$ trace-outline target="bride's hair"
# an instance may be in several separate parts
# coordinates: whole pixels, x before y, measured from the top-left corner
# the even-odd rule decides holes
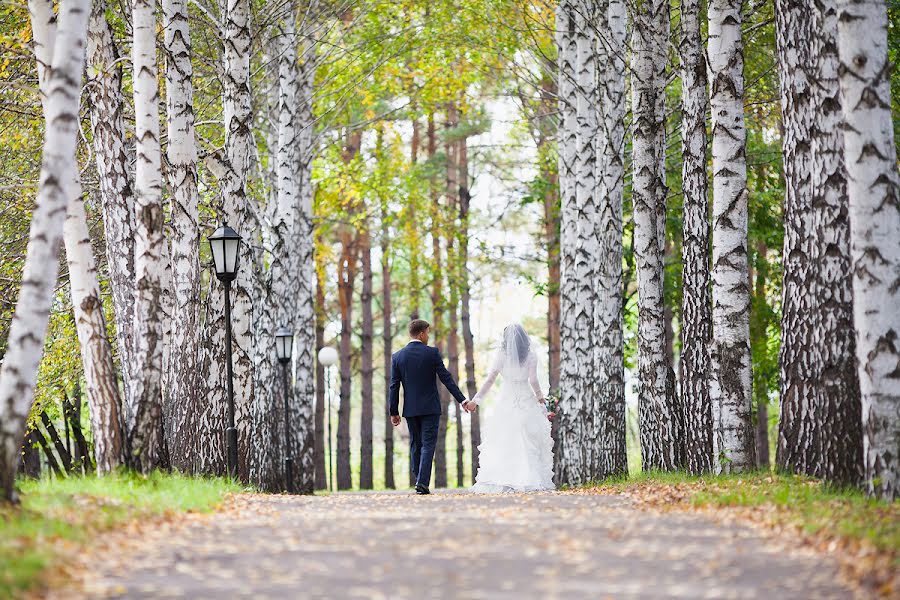
[[[530,351],[530,341],[529,337],[522,326],[518,324],[514,324],[506,327],[504,330],[504,337],[503,348],[508,356],[515,350],[518,360],[520,364],[524,363]],[[514,344],[514,347],[507,347]]]

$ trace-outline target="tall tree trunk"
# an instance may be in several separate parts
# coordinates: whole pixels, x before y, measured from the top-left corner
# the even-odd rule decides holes
[[[419,226],[417,219],[417,203],[418,197],[411,197],[406,206],[407,212],[405,219],[407,228],[406,232],[410,245],[409,287],[410,291],[410,319],[420,318],[420,305],[421,285],[420,281]],[[410,168],[415,170],[417,163],[421,136],[420,131],[420,126],[416,111],[416,105],[413,103],[412,133],[410,147]]]
[[[315,489],[320,490],[327,489],[328,485],[326,466],[326,434],[325,423],[326,401],[325,395],[326,379],[326,368],[316,359],[316,378],[317,382],[315,404]],[[326,317],[325,312],[325,302],[323,284],[321,277],[317,268],[316,277],[316,290],[315,294],[316,320],[315,326],[316,354],[325,346],[324,335]]]
[[[125,403],[131,395],[131,370],[132,366],[135,283],[134,258],[134,200],[130,162],[126,149],[123,115],[124,96],[122,90],[121,58],[113,40],[111,29],[105,14],[106,3],[101,1],[92,2],[87,43],[87,88],[96,167],[102,208],[108,275],[110,283]],[[124,413],[119,411],[120,428],[124,426]]]
[[[313,493],[317,466],[315,462],[315,446],[317,442],[314,402],[315,386],[316,316],[314,311],[317,280],[314,252],[314,224],[312,170],[312,161],[315,154],[313,102],[313,88],[318,64],[314,31],[318,20],[318,1],[310,0],[305,3],[305,12],[300,19],[300,61],[298,83],[298,113],[299,141],[297,153],[300,184],[300,196],[294,210],[295,268],[297,274],[297,287],[294,293],[295,301],[294,326],[295,330],[294,375],[294,390],[292,408],[292,454],[294,458],[296,491],[300,493]]]
[[[358,234],[345,225],[340,233],[341,245],[341,254],[338,272],[338,289],[341,317],[340,348],[340,397],[338,413],[336,468],[337,474],[337,486],[339,490],[352,488],[350,453],[351,382],[353,321],[352,316],[354,284],[358,268],[359,248]],[[348,134],[343,156],[344,163],[348,163],[356,157],[360,149],[361,135],[358,131]]]
[[[396,487],[394,475],[394,443],[393,426],[390,419],[389,400],[392,357],[393,328],[392,323],[392,303],[391,250],[388,207],[386,199],[381,204],[381,223],[382,227],[381,238],[382,296],[382,330],[384,397],[385,402],[384,411],[384,426],[385,462],[384,469],[385,487],[392,490]]]
[[[371,255],[371,237],[367,228],[360,233],[360,251],[362,267],[362,287],[360,303],[362,321],[361,325],[360,364],[361,387],[360,438],[360,489],[371,489],[373,485],[373,388],[374,366],[373,362],[374,326],[372,303],[373,295],[373,279]]]
[[[560,119],[558,147],[561,206],[561,271],[560,280],[562,320],[560,326],[561,345],[560,366],[560,379],[567,384],[561,388],[561,410],[555,447],[555,480],[558,485],[583,483],[589,479],[585,466],[583,443],[586,412],[591,403],[584,386],[591,376],[586,369],[590,364],[590,341],[585,338],[592,329],[591,316],[586,312],[591,304],[590,290],[585,288],[585,279],[591,257],[582,244],[588,225],[583,205],[583,188],[580,197],[576,192],[576,182],[582,175],[584,160],[577,160],[582,137],[579,133],[578,107],[584,103],[576,76],[576,64],[590,46],[589,41],[582,41],[580,53],[575,40],[583,37],[584,27],[574,0],[562,0],[557,9],[558,82]]]
[[[468,397],[473,398],[477,392],[475,365],[474,337],[471,326],[471,299],[468,260],[469,211],[471,198],[469,184],[467,138],[459,140],[458,170],[459,168],[459,275],[461,323],[465,358],[466,388]],[[477,474],[479,463],[479,447],[481,443],[480,422],[479,411],[470,413],[470,439],[472,478]]]
[[[443,223],[440,195],[435,181],[430,183],[431,202],[431,231],[433,256],[432,261],[432,307],[433,315],[431,331],[434,345],[440,351],[443,342],[444,328],[444,320],[443,272],[441,243]],[[447,412],[450,400],[449,394],[446,389],[438,385],[441,405],[441,415],[437,439],[434,462],[435,487],[447,487],[446,438]],[[437,148],[437,138],[433,111],[429,112],[426,132],[428,160],[433,161]]]
[[[40,419],[49,435],[63,468],[67,472],[72,471],[73,462],[71,454],[67,446],[63,443],[55,426],[47,414],[42,410],[40,414]]]
[[[843,129],[847,178],[853,282],[854,322],[857,335],[858,374],[861,394],[863,441],[866,484],[869,493],[890,500],[900,495],[900,455],[897,442],[900,437],[900,421],[897,417],[897,408],[900,404],[900,313],[897,309],[900,296],[900,198],[890,93],[890,70],[887,51],[887,18],[885,2],[878,0],[850,1],[838,0],[837,5],[837,43],[840,66],[840,100],[846,125]]]
[[[711,347],[711,374],[710,395],[715,425],[714,448],[719,468],[727,472],[741,472],[755,468],[755,447],[751,403],[751,362],[749,340],[749,291],[747,249],[748,193],[746,186],[746,140],[743,109],[744,96],[741,0],[711,0],[708,9],[709,30],[708,53],[710,68],[710,105],[712,117],[712,167],[713,173],[712,230],[712,259],[713,343]]]
[[[25,477],[36,479],[41,476],[41,466],[40,453],[34,444],[38,444],[38,438],[42,435],[34,427],[26,433],[22,452],[23,456],[22,461],[23,468],[22,470]]]
[[[77,174],[76,147],[81,76],[83,68],[89,6],[84,0],[63,0],[57,17],[51,7],[38,16],[32,10],[32,21],[39,16],[47,22],[56,19],[55,44],[49,77],[43,157],[37,197],[33,211],[19,296],[7,340],[7,347],[0,372],[0,484],[4,499],[13,499],[15,478],[36,378],[49,318],[49,313],[58,274],[58,257],[68,198],[64,182],[74,180]]]
[[[188,6],[186,0],[162,0],[166,66],[166,88],[168,141],[167,156],[171,209],[170,227],[173,305],[166,371],[166,391],[165,406],[167,443],[173,467],[186,472],[195,472],[197,429],[194,420],[200,408],[199,382],[200,330],[199,198],[197,186],[197,154],[194,129],[192,49],[188,18]]]
[[[810,86],[806,72],[811,59],[809,43],[812,34],[811,9],[803,4],[779,0],[776,4],[776,25],[783,122],[783,149],[785,182],[784,215],[783,284],[780,359],[780,399],[781,405],[777,451],[777,464],[781,469],[813,474],[819,462],[821,438],[816,435],[816,396],[818,381],[821,374],[819,345],[824,340],[817,340],[818,321],[817,273],[819,262],[817,237],[813,224],[813,209],[810,182],[810,131],[814,118]]]
[[[640,435],[643,470],[659,469],[668,470],[676,468],[674,416],[667,391],[668,365],[666,353],[663,276],[663,241],[659,236],[665,232],[660,226],[660,202],[664,202],[664,194],[659,190],[663,183],[660,170],[664,150],[660,128],[664,121],[658,113],[662,107],[658,97],[666,92],[664,87],[659,87],[658,65],[666,63],[665,46],[659,44],[659,36],[668,31],[668,4],[658,0],[649,3],[635,13],[632,40],[633,79],[632,84],[634,125],[633,142],[633,172],[634,237],[638,292],[638,352]]]
[[[706,65],[700,24],[701,0],[683,0],[681,10],[681,36],[680,44],[682,87],[683,215],[683,290],[681,324],[681,391],[684,415],[685,468],[692,474],[704,474],[713,471],[713,423],[709,392],[710,359],[709,354],[712,326],[709,263],[709,245],[710,231],[708,194],[706,117],[708,107]]]
[[[812,16],[810,55],[815,66],[815,76],[811,89],[815,118],[810,133],[811,158],[810,179],[814,211],[813,222],[819,243],[818,290],[819,357],[821,369],[817,393],[817,405],[821,407],[818,431],[822,439],[819,476],[842,485],[859,485],[863,480],[863,440],[859,378],[856,368],[856,341],[853,326],[853,302],[849,212],[844,152],[844,121],[841,109],[837,39],[837,12],[833,0],[815,4]]]
[[[595,229],[599,247],[597,254],[596,288],[600,297],[593,314],[595,331],[594,358],[596,372],[599,449],[594,458],[592,479],[599,479],[628,472],[625,436],[625,411],[622,260],[623,253],[622,228],[624,165],[625,114],[627,109],[625,82],[625,65],[627,18],[624,0],[611,0],[600,9],[598,49],[600,132],[598,137],[597,160],[598,210]]]
[[[136,156],[135,179],[135,273],[137,293],[135,299],[133,392],[126,407],[127,434],[129,438],[130,462],[143,473],[164,465],[164,448],[162,404],[162,366],[163,327],[161,322],[163,293],[164,217],[162,208],[161,153],[159,138],[159,93],[157,75],[155,3],[145,0],[133,0],[134,43],[133,47]]]

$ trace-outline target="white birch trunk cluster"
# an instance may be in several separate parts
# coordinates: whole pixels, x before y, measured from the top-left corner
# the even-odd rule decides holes
[[[0,487],[7,499],[14,496],[14,480],[20,456],[20,450],[48,324],[49,314],[58,275],[58,257],[70,190],[67,185],[77,177],[76,150],[80,96],[90,6],[85,0],[63,0],[57,17],[52,10],[40,10],[31,15],[35,27],[48,27],[55,20],[55,41],[47,77],[44,146],[38,192],[33,212],[19,298],[9,332],[6,352],[0,372]]]
[[[784,130],[783,145],[786,194],[784,205],[785,233],[784,237],[781,366],[781,404],[776,462],[780,468],[850,485],[859,483],[862,476],[862,436],[858,379],[855,368],[855,342],[852,327],[852,301],[847,190],[843,158],[843,124],[837,79],[836,12],[832,1],[814,5],[776,2],[776,23]]]
[[[741,35],[741,0],[710,0],[708,10],[708,53],[710,73],[710,105],[712,120],[712,163],[713,185],[712,214],[712,292],[713,342],[711,346],[711,372],[710,393],[715,428],[714,449],[718,467],[725,472],[741,472],[755,468],[755,441],[751,412],[751,364],[749,334],[749,316],[750,300],[747,243],[748,199],[746,167],[746,135],[744,121],[743,47]]]
[[[95,263],[90,242],[83,196],[77,173],[73,171],[71,179],[64,186],[68,197],[67,216],[62,230],[69,277],[69,284],[78,339],[81,347],[87,398],[89,402],[97,470],[102,473],[113,469],[121,464],[123,459],[123,445],[120,416],[121,402],[112,350],[108,339]],[[52,1],[34,0],[29,4],[32,16],[34,48],[42,105],[46,114],[49,93],[48,78],[56,36],[56,24],[52,18],[53,10]]]
[[[582,0],[560,3],[557,21],[557,39],[559,62],[558,85],[560,101],[559,168],[561,208],[561,321],[560,384],[561,405],[556,445],[556,476],[559,483],[578,484],[626,472],[624,373],[622,297],[622,207],[624,172],[624,149],[626,12],[624,2]]]
[[[840,64],[840,98],[844,121],[844,154],[846,162],[854,311],[862,417],[865,479],[869,492],[889,500],[898,496],[898,441],[900,437],[900,278],[900,202],[896,153],[891,110],[889,66],[887,48],[887,18],[885,2],[878,0],[847,1],[839,0],[837,4],[837,45]]]

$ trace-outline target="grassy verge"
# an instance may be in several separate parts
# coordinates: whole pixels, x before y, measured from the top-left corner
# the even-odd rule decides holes
[[[20,486],[22,503],[18,506],[0,506],[0,598],[10,597],[39,585],[46,571],[70,554],[89,544],[92,538],[116,526],[135,520],[159,517],[178,512],[210,510],[222,501],[227,493],[241,491],[238,485],[223,479],[207,479],[159,473],[146,477],[128,473],[121,473],[102,477],[93,477],[23,481]]]
[[[694,477],[679,473],[644,473],[630,478],[605,481],[589,488],[588,492],[600,491],[623,493],[643,504],[664,510],[694,510],[715,513],[757,523],[836,556],[851,579],[882,595],[889,596],[900,590],[900,501],[889,503],[873,499],[854,489],[836,489],[811,478],[759,472],[750,474],[708,477]]]

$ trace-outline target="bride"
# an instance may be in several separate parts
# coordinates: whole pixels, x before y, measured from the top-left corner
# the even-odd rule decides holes
[[[479,469],[472,491],[485,493],[538,491],[555,489],[552,479],[553,459],[550,423],[537,376],[537,358],[533,344],[522,326],[514,323],[504,329],[503,338],[487,378],[473,400],[477,405],[489,393],[498,375],[502,376],[502,384],[490,419],[486,421],[483,433],[483,442],[479,447]]]

